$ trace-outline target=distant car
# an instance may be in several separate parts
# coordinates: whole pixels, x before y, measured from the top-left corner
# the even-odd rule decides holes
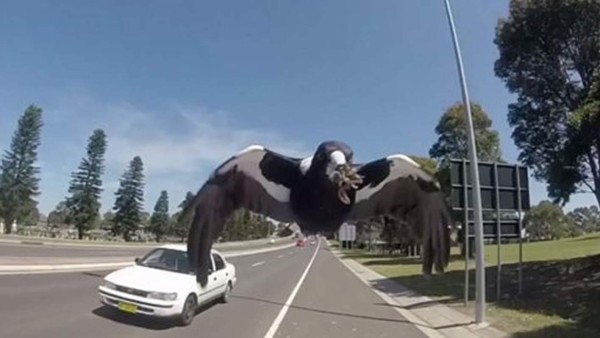
[[[307,241],[305,240],[307,239],[298,239],[296,243],[296,246],[300,247],[304,247],[305,246]]]
[[[204,288],[196,281],[196,277],[191,270],[187,255],[187,246],[180,244],[169,244],[152,250],[140,259],[136,258],[135,265],[117,270],[107,275],[98,289],[100,300],[103,304],[113,307],[125,312],[158,317],[168,317],[176,319],[182,325],[188,325],[193,321],[197,308],[201,305],[220,298],[222,302],[226,303],[231,291],[237,282],[235,266],[227,261],[218,251],[212,250],[211,261],[212,265],[207,284]]]

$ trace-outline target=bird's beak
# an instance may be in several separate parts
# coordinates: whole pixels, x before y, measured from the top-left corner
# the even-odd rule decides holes
[[[338,198],[345,204],[351,204],[351,201],[347,194],[348,190],[353,189],[358,189],[357,183],[358,184],[362,183],[362,178],[358,175],[353,167],[347,160],[344,154],[340,151],[333,151],[330,156],[330,163],[329,176],[332,181],[337,184],[339,188],[338,193]]]

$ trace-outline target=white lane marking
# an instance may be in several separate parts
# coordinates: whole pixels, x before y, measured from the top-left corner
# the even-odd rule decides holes
[[[273,338],[275,334],[280,326],[288,310],[301,286],[309,271],[319,251],[320,239],[316,247],[312,257],[307,266],[301,277],[288,298],[266,334],[265,334],[264,338]]]
[[[266,262],[263,261],[259,262],[252,264],[252,267],[255,267],[261,265],[265,263]]]
[[[280,255],[276,258],[283,258],[285,256],[282,255]]]

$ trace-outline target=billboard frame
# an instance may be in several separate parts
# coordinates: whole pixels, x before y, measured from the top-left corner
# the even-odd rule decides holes
[[[518,278],[518,293],[522,294],[522,264],[523,224],[523,212],[530,209],[529,180],[527,167],[521,165],[496,162],[480,162],[478,164],[479,177],[483,178],[480,187],[482,206],[482,212],[492,213],[493,217],[484,217],[484,238],[495,238],[497,246],[496,296],[497,301],[501,298],[501,272],[502,268],[501,251],[502,240],[507,238],[518,239],[519,247]],[[471,162],[466,159],[450,159],[451,201],[452,210],[456,212],[463,211],[463,241],[465,257],[465,266],[464,299],[466,305],[469,299],[469,271],[470,267],[469,260],[471,252],[471,240],[475,237],[471,229],[474,224],[474,219],[469,215],[473,212],[472,201],[468,199],[473,192],[473,185],[469,176]],[[505,220],[502,216],[506,213],[517,213],[516,219]]]

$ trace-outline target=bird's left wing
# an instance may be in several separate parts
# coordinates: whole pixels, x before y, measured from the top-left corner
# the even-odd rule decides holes
[[[438,182],[415,162],[407,156],[399,154],[394,155],[361,165],[357,169],[358,174],[364,178],[355,193],[355,202],[348,219],[356,221],[368,219],[372,217],[388,215],[399,217],[410,224],[423,243],[423,272],[429,275],[434,264],[437,271],[442,272],[448,263],[450,251],[450,239],[448,227],[451,223],[450,213]]]
[[[294,222],[294,216],[289,204],[290,190],[298,180],[300,159],[291,158],[272,151],[261,146],[251,146],[226,161],[217,168],[197,193],[192,201],[182,212],[182,217],[193,219],[188,237],[187,249],[190,263],[196,273],[197,279],[202,285],[206,285],[211,262],[210,253],[214,239],[222,232],[224,223],[236,209],[243,208],[272,218],[282,222]]]

